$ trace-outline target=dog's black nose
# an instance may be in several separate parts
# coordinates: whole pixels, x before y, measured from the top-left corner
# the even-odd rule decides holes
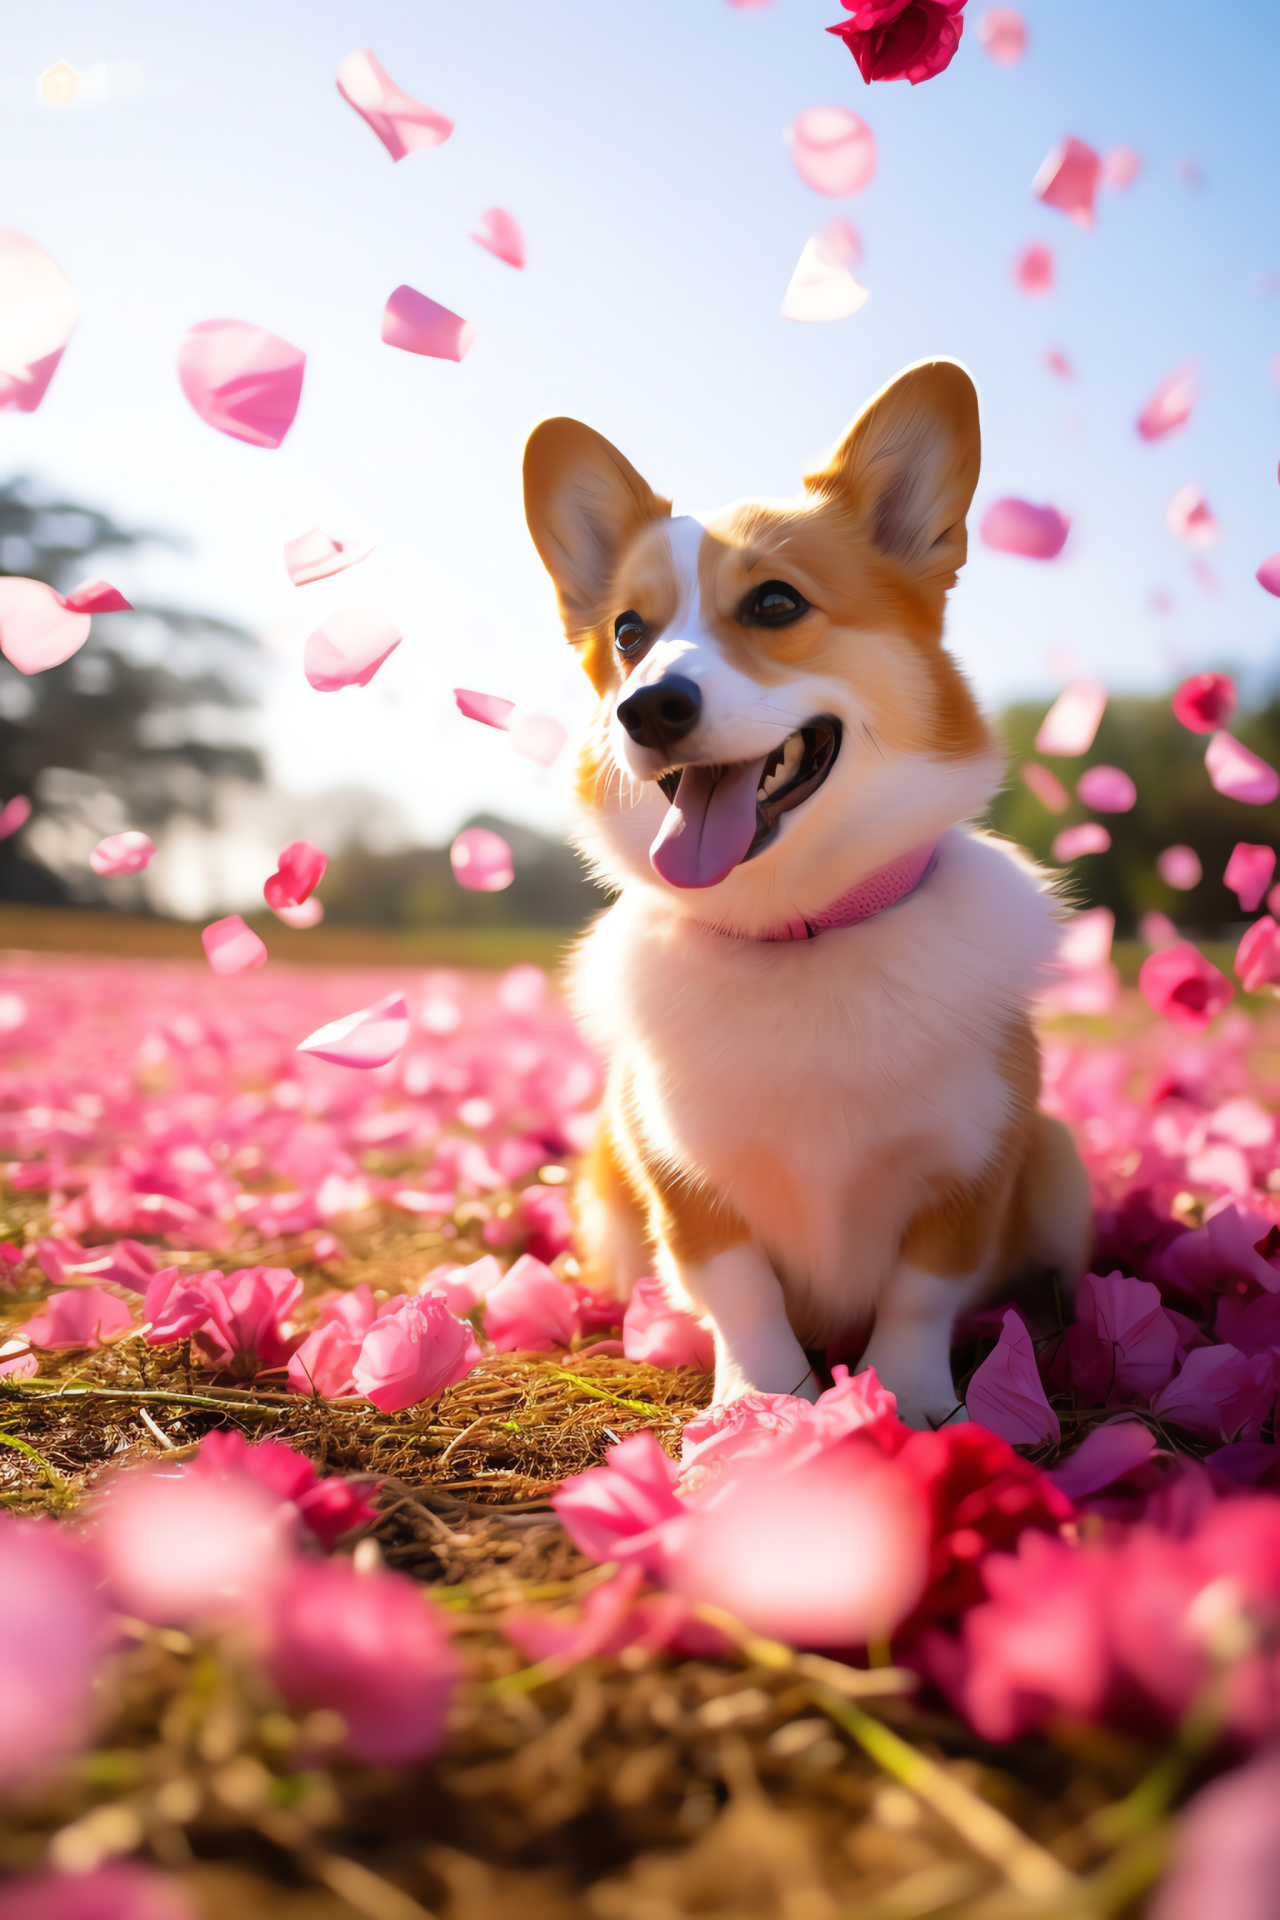
[[[684,676],[670,674],[655,683],[639,688],[618,706],[618,717],[628,734],[638,745],[663,753],[692,730],[700,717],[701,695],[698,685]]]

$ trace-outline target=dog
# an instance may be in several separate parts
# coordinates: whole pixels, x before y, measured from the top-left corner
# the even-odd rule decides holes
[[[812,1353],[858,1354],[897,1396],[901,1417],[921,1428],[964,1417],[949,1368],[953,1321],[1028,1268],[1055,1272],[1068,1295],[1088,1261],[1088,1184],[1066,1128],[1037,1110],[1041,1063],[1029,1011],[1061,936],[1063,908],[1048,878],[1012,845],[973,826],[1003,778],[1002,756],[962,673],[941,643],[946,597],[967,554],[966,518],[981,464],[977,393],[965,368],[943,357],[910,366],[873,398],[792,503],[743,501],[708,517],[677,516],[606,439],[572,418],[544,420],[527,441],[523,479],[528,526],[599,702],[578,763],[579,846],[615,894],[571,962],[576,1014],[609,1066],[602,1124],[577,1197],[585,1274],[626,1294],[638,1276],[655,1271],[668,1297],[714,1327],[717,1405],[752,1390],[817,1397]]]

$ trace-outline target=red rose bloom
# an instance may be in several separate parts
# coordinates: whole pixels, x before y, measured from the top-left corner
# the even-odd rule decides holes
[[[962,12],[967,0],[840,0],[853,19],[826,29],[846,42],[866,83],[907,78],[914,86],[946,69],[957,50],[963,29]]]

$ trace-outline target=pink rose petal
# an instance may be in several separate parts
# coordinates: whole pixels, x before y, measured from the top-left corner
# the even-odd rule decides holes
[[[404,1300],[395,1310],[378,1318],[365,1334],[351,1374],[356,1389],[385,1412],[396,1412],[435,1397],[470,1373],[482,1354],[471,1327],[453,1316],[439,1298],[428,1295]]]
[[[974,1372],[964,1400],[970,1417],[1013,1445],[1038,1446],[1048,1441],[1057,1444],[1061,1436],[1060,1424],[1045,1395],[1028,1329],[1017,1311],[1006,1311],[998,1344]]]
[[[1094,1428],[1078,1448],[1049,1473],[1052,1480],[1074,1503],[1112,1485],[1149,1461],[1158,1450],[1158,1442],[1147,1426],[1135,1418],[1124,1417]]]
[[[525,1253],[486,1295],[484,1326],[487,1337],[499,1351],[547,1351],[560,1346],[568,1346],[579,1329],[579,1311],[574,1292],[537,1259]]]
[[[198,415],[218,431],[256,447],[279,448],[294,421],[300,400],[306,356],[301,350],[261,327],[229,318],[200,322],[188,332],[178,353],[178,373],[182,390]]]
[[[1157,949],[1164,949],[1178,944],[1181,937],[1174,923],[1161,911],[1152,908],[1140,916],[1138,927],[1139,936],[1147,946]]]
[[[1014,263],[1014,278],[1020,290],[1027,295],[1035,297],[1046,295],[1053,290],[1055,275],[1055,262],[1052,250],[1046,245],[1035,243],[1024,248]]]
[[[115,1296],[95,1285],[49,1294],[41,1310],[21,1328],[22,1336],[32,1344],[47,1348],[94,1348],[131,1330],[133,1318],[128,1307]]]
[[[714,1370],[714,1337],[710,1326],[687,1311],[671,1304],[664,1289],[656,1279],[646,1277],[636,1282],[623,1317],[623,1350],[626,1358],[662,1367],[696,1366],[707,1372]]]
[[[1077,795],[1084,804],[1100,812],[1128,812],[1136,805],[1137,790],[1130,776],[1121,769],[1107,765],[1098,765],[1085,770],[1077,784]]]
[[[1273,595],[1280,596],[1280,552],[1265,560],[1255,573],[1255,579],[1264,589]]]
[[[1237,895],[1242,912],[1249,913],[1255,911],[1271,883],[1276,864],[1276,852],[1271,846],[1246,843],[1236,843],[1223,876],[1223,884]]]
[[[784,295],[780,310],[782,317],[795,322],[819,323],[844,319],[858,312],[869,297],[869,290],[856,280],[847,267],[828,258],[815,236],[807,241]]]
[[[370,1069],[386,1065],[401,1052],[409,1036],[408,1011],[402,994],[393,994],[376,1003],[318,1029],[297,1046],[297,1050],[348,1067]]]
[[[847,218],[837,216],[827,223],[813,238],[819,256],[828,263],[852,268],[860,264],[863,253],[862,241],[858,231]]]
[[[22,674],[33,674],[57,666],[76,653],[88,638],[91,624],[90,614],[68,609],[53,589],[41,582],[18,577],[4,577],[0,579],[0,651]]]
[[[476,325],[403,283],[389,297],[383,314],[381,336],[384,343],[414,354],[461,362],[469,351],[476,337]]]
[[[1218,731],[1212,735],[1205,755],[1211,783],[1216,791],[1247,804],[1264,805],[1274,800],[1280,792],[1280,774],[1226,731]]]
[[[1094,203],[1101,170],[1100,158],[1096,151],[1074,136],[1068,136],[1048,154],[1032,181],[1032,192],[1041,201],[1066,213],[1079,225],[1090,228],[1095,224]]]
[[[264,897],[273,910],[302,905],[323,879],[328,863],[326,854],[319,848],[305,841],[296,841],[285,847],[278,858],[277,871],[270,876],[264,886]]]
[[[319,528],[315,528],[284,544],[284,564],[294,585],[304,585],[329,577],[363,561],[374,549],[375,542],[369,541],[341,543],[333,539]]]
[[[1180,684],[1172,696],[1172,707],[1175,716],[1183,726],[1196,733],[1209,734],[1229,724],[1236,708],[1237,694],[1234,682],[1229,675],[1222,673],[1203,673],[1192,676]]]
[[[1153,953],[1143,961],[1139,974],[1139,989],[1156,1013],[1193,1033],[1202,1033],[1214,1017],[1228,1005],[1235,992],[1230,982],[1192,944],[1185,943]]]
[[[1048,349],[1043,357],[1045,367],[1059,378],[1070,380],[1074,378],[1074,368],[1070,360],[1059,349]]]
[[[98,843],[89,855],[89,864],[93,871],[103,876],[110,876],[136,873],[146,868],[156,852],[155,844],[147,834],[137,831],[130,831],[106,837]]]
[[[1119,146],[1108,151],[1103,160],[1101,185],[1108,190],[1123,191],[1133,184],[1142,172],[1143,164],[1141,156],[1133,149],[1123,146]]]
[[[84,583],[69,594],[59,596],[63,605],[71,611],[90,614],[132,610],[132,604],[114,587],[102,580]]]
[[[1059,813],[1065,811],[1070,804],[1070,797],[1066,789],[1054,774],[1047,768],[1034,761],[1025,761],[1019,769],[1021,777],[1028,788],[1050,812]]]
[[[239,915],[231,915],[202,929],[201,939],[210,967],[219,975],[228,976],[262,967],[268,956],[267,948],[260,938]]]
[[[1136,431],[1144,440],[1155,441],[1186,424],[1199,397],[1193,360],[1182,363],[1155,388],[1136,422]]]
[[[498,696],[462,689],[457,687],[453,691],[458,710],[466,717],[500,730],[506,730],[516,703]]]
[[[1021,59],[1026,49],[1027,33],[1024,18],[1015,8],[996,7],[989,10],[981,19],[978,26],[979,41],[989,57],[1001,66],[1011,67]]]
[[[402,643],[397,623],[386,612],[371,608],[349,608],[333,614],[309,636],[304,651],[304,673],[309,684],[318,691],[328,692],[368,684],[393,651]]]
[[[524,238],[520,227],[511,215],[500,208],[487,209],[481,217],[478,230],[469,235],[475,242],[514,268],[523,269],[526,259]]]
[[[10,799],[0,810],[0,841],[9,838],[25,824],[32,812],[32,803],[26,795],[17,795]]]
[[[1081,678],[1070,683],[1057,698],[1041,725],[1034,743],[1037,752],[1056,756],[1073,757],[1087,752],[1091,747],[1108,700],[1105,686],[1096,679]]]
[[[1052,847],[1053,858],[1060,863],[1068,863],[1084,855],[1105,852],[1111,847],[1111,837],[1107,829],[1097,822],[1085,822],[1065,829],[1055,837]]]
[[[502,837],[488,829],[476,827],[465,830],[456,837],[450,848],[450,862],[457,883],[468,890],[481,891],[500,891],[512,884],[514,873],[510,848]]]
[[[838,106],[815,106],[801,111],[790,130],[793,163],[802,180],[813,189],[834,198],[856,194],[868,185],[876,172],[877,152],[875,136],[864,120],[852,110]]]
[[[980,523],[980,535],[985,545],[995,550],[1038,560],[1054,559],[1061,552],[1070,531],[1070,519],[1053,506],[1038,506],[1016,497],[1004,497],[992,503],[986,510]]]
[[[1203,874],[1202,864],[1194,849],[1182,844],[1177,844],[1163,850],[1157,857],[1156,866],[1161,879],[1169,886],[1179,891],[1190,891],[1200,884]]]
[[[40,405],[77,321],[80,308],[80,298],[55,263],[35,241],[11,228],[0,226],[0,408],[32,412]]]
[[[1264,986],[1280,982],[1280,927],[1269,912],[1250,926],[1240,942],[1234,962],[1234,969],[1246,992],[1256,993]]]
[[[559,720],[547,715],[531,714],[521,719],[511,730],[511,739],[516,752],[544,767],[550,767],[558,757],[567,739],[567,729]]]
[[[306,930],[319,924],[324,918],[324,905],[317,897],[313,896],[298,905],[285,905],[271,908],[278,919],[295,930]]]
[[[1188,483],[1177,491],[1171,499],[1166,510],[1166,524],[1174,535],[1194,548],[1204,549],[1214,544],[1218,535],[1218,524],[1199,487],[1194,483]]]
[[[391,80],[371,50],[366,49],[349,54],[339,67],[336,84],[341,95],[363,118],[396,162],[411,151],[438,146],[448,139],[455,126],[452,121],[402,92]]]

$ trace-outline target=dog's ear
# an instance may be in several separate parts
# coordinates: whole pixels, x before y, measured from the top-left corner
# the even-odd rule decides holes
[[[604,616],[604,601],[619,551],[629,538],[650,522],[670,515],[672,503],[657,496],[625,458],[602,436],[573,418],[559,417],[543,421],[531,434],[524,453],[524,490],[526,517],[533,541],[555,584],[565,631],[571,639],[579,638]]]
[[[923,361],[905,370],[875,396],[852,425],[824,469],[805,477],[807,490],[843,499],[874,546],[922,583],[930,582],[943,592],[952,585],[967,553],[966,516],[980,469],[980,434],[977,395],[968,372],[951,359]]]

